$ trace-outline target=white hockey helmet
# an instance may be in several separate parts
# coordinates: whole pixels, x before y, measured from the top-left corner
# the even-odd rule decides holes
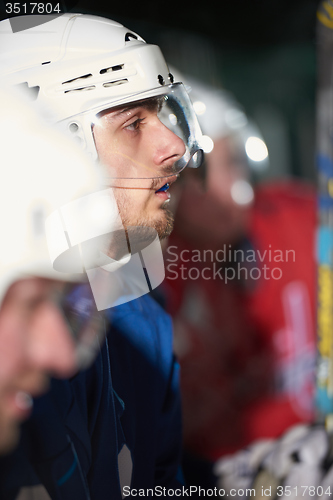
[[[182,139],[186,147],[186,151],[182,158],[176,162],[170,175],[176,174],[189,164],[193,167],[199,166],[201,159],[199,143],[201,132],[189,98],[182,84],[174,84],[172,75],[169,71],[159,47],[148,44],[138,35],[115,21],[95,16],[69,13],[55,18],[51,16],[45,16],[45,23],[29,29],[13,32],[11,23],[19,21],[20,17],[0,22],[0,77],[13,85],[22,85],[29,88],[36,101],[55,110],[54,120],[60,123],[64,130],[76,138],[83,148],[96,159],[97,154],[92,129],[98,118],[98,112],[151,98],[159,98],[159,117],[162,122]],[[134,177],[132,168],[128,174],[130,178],[145,178],[164,177],[165,173],[157,169],[153,172],[136,162]],[[122,175],[126,178],[127,174],[123,171]]]
[[[195,79],[191,77],[184,77],[183,81],[186,85],[203,134],[200,140],[200,145],[205,153],[209,153],[214,148],[214,142],[221,138],[229,136],[233,136],[238,145],[242,150],[244,154],[244,159],[253,172],[260,172],[267,168],[269,163],[267,146],[258,127],[255,122],[248,117],[242,107],[235,99],[231,93]]]
[[[67,291],[61,298],[62,310],[72,329],[73,338],[77,344],[78,366],[88,364],[94,355],[96,338],[102,335],[101,320],[85,272],[86,262],[98,254],[98,243],[94,246],[94,240],[113,231],[118,220],[118,211],[111,189],[105,189],[105,175],[72,141],[59,132],[48,127],[20,94],[0,89],[0,147],[2,179],[0,186],[0,225],[1,241],[0,264],[0,306],[10,286],[17,281],[31,277],[38,277],[68,282],[80,285]],[[81,248],[86,241],[90,242],[88,254],[82,256]]]

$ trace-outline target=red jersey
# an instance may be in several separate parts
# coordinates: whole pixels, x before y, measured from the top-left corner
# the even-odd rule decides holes
[[[190,247],[175,230],[171,236],[165,254],[167,307],[174,319],[175,349],[181,365],[181,381],[183,404],[185,447],[193,452],[211,460],[235,451],[259,438],[276,437],[294,423],[312,420],[316,346],[315,323],[315,239],[316,217],[315,193],[310,187],[294,183],[261,187],[257,192],[248,233],[241,244],[236,248],[226,245],[215,253],[200,251]]]

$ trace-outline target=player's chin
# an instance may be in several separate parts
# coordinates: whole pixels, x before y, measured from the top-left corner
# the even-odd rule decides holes
[[[161,215],[157,221],[156,219],[155,225],[154,225],[160,239],[161,240],[162,240],[168,237],[171,233],[173,229],[174,221],[174,217],[172,212],[165,207],[164,207]]]

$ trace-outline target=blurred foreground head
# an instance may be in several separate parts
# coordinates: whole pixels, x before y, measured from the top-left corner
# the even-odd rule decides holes
[[[47,126],[21,95],[0,89],[0,140],[1,144],[0,223],[1,241],[0,264],[0,454],[13,448],[19,436],[19,424],[31,413],[32,397],[46,391],[48,384],[48,376],[67,377],[92,361],[104,333],[103,319],[97,310],[90,286],[86,281],[85,266],[80,253],[81,243],[90,240],[90,258],[95,252],[92,242],[97,235],[105,234],[112,230],[112,221],[115,217],[111,191],[103,190],[104,176],[69,140]]]
[[[229,93],[193,79],[184,77],[184,82],[188,87],[190,96],[202,131],[201,146],[205,154],[204,168],[197,172],[187,171],[181,196],[177,209],[176,225],[191,242],[204,241],[211,245],[233,244],[240,238],[246,229],[249,211],[254,199],[252,181],[256,175],[268,167],[268,155],[267,148],[256,125],[250,121],[241,107]]]

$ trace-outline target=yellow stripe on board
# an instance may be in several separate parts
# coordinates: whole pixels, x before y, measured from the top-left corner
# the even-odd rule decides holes
[[[328,192],[331,198],[333,198],[333,179],[331,178],[329,178],[328,181]]]
[[[320,265],[318,271],[318,315],[317,319],[318,327],[318,349],[321,356],[330,358],[332,353],[333,315],[332,305],[333,301],[333,294],[332,271],[328,266]]]
[[[320,22],[325,26],[331,29],[333,29],[333,7],[332,3],[328,0],[326,0],[321,4],[320,8],[321,9],[317,11],[317,17]],[[324,9],[327,12],[323,12]]]

